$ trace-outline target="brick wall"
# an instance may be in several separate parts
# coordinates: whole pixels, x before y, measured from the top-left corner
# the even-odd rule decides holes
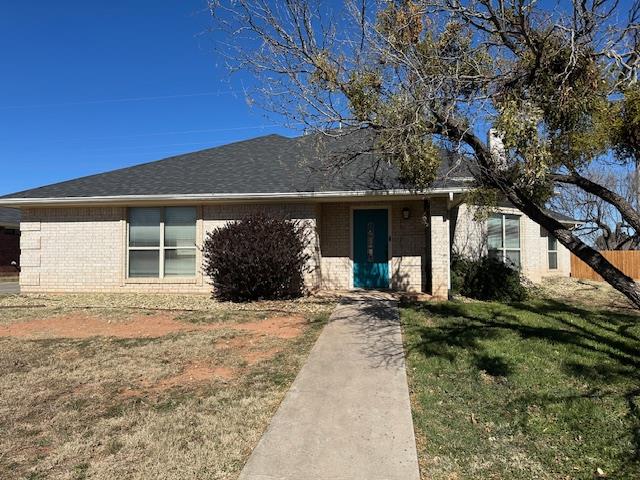
[[[121,208],[62,208],[58,209],[24,209],[21,225],[21,268],[20,283],[23,291],[80,291],[115,290],[122,286],[124,271],[123,257],[124,243],[124,220],[125,210]]]
[[[351,245],[350,233],[351,225],[351,208],[349,203],[338,203],[334,204],[321,204],[320,209],[320,224],[319,228],[321,271],[321,288],[328,289],[344,290],[351,288],[352,280]]]
[[[426,247],[425,238],[426,226],[423,218],[424,212],[424,205],[422,201],[410,201],[406,202],[393,202],[391,210],[392,254],[392,288],[397,290],[418,292],[425,291],[425,276],[429,269],[426,265]],[[409,219],[404,219],[402,212],[403,208],[408,208],[410,213]]]
[[[429,206],[429,223],[431,262],[431,293],[434,297],[441,298],[447,298],[449,293],[450,269],[450,226],[448,204],[448,198],[439,197],[430,199]]]
[[[96,207],[91,208],[45,208],[24,210],[20,242],[22,271],[20,281],[24,292],[62,292],[69,291],[210,293],[210,286],[199,268],[195,279],[126,279],[126,208]],[[392,287],[400,290],[431,291],[438,296],[447,296],[449,283],[449,247],[451,238],[456,249],[468,252],[485,250],[486,224],[474,222],[472,210],[464,204],[452,212],[447,210],[448,200],[444,198],[432,198],[429,203],[428,228],[423,221],[423,201],[391,202],[380,204],[391,208],[391,263]],[[351,242],[351,222],[352,208],[367,203],[343,203],[311,204],[307,203],[206,205],[199,208],[197,231],[198,246],[202,245],[206,232],[256,211],[266,211],[306,221],[310,236],[309,251],[311,255],[310,269],[305,278],[308,288],[349,289],[352,283]],[[522,215],[521,220],[521,240],[523,271],[533,282],[550,275],[570,275],[570,254],[563,246],[558,247],[558,270],[548,270],[547,238],[536,223]],[[403,208],[410,208],[410,218],[406,221],[402,215]],[[516,209],[503,208],[506,213],[518,213]],[[198,252],[197,265],[201,265],[201,256]]]
[[[454,252],[470,258],[478,258],[487,253],[486,232],[486,222],[479,222],[474,219],[475,208],[466,204],[462,204],[451,210],[451,224],[452,246]]]
[[[394,289],[408,291],[422,291],[424,287],[424,276],[426,260],[425,227],[423,219],[424,208],[422,200],[404,202],[376,203],[353,202],[349,203],[329,203],[320,205],[319,226],[321,278],[321,287],[327,289],[352,289],[353,276],[351,235],[352,221],[351,216],[354,209],[379,205],[382,208],[390,208],[391,254],[391,285]],[[410,218],[405,220],[402,215],[403,208],[410,208]]]
[[[523,216],[521,224],[523,228],[523,272],[532,282],[540,282],[544,277],[561,276],[569,276],[571,271],[570,258],[570,252],[558,242],[558,268],[553,270],[549,270],[548,255],[548,234],[543,228],[527,217]]]
[[[495,210],[502,213],[520,215],[521,247],[521,254],[522,272],[530,281],[539,282],[545,277],[554,276],[570,276],[570,255],[568,250],[558,243],[558,269],[552,270],[548,269],[548,239],[544,230],[536,223],[513,207],[503,206]],[[486,222],[475,222],[474,217],[474,207],[462,203],[457,209],[453,217],[452,225],[454,250],[460,253],[473,258],[487,253],[486,234]]]
[[[26,292],[135,292],[210,293],[211,288],[200,267],[202,263],[201,252],[197,254],[196,263],[199,269],[193,279],[126,279],[126,208],[94,207],[89,208],[50,208],[28,209],[23,211],[21,246],[22,271],[20,276],[21,290]],[[211,230],[254,211],[263,210],[280,213],[290,218],[303,220],[307,223],[310,237],[311,271],[307,274],[306,281],[309,288],[317,288],[319,281],[319,262],[316,252],[317,243],[315,233],[316,206],[309,204],[290,204],[284,205],[262,204],[238,204],[234,205],[210,205],[199,207],[199,219],[197,225],[197,246],[201,247],[207,231]]]

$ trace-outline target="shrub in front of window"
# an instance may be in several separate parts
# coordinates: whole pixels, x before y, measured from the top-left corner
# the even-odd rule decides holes
[[[451,252],[451,265],[450,269],[451,281],[451,292],[455,294],[460,294],[464,286],[465,276],[470,264],[473,261],[467,257],[456,252]]]
[[[487,256],[474,260],[459,256],[454,256],[451,267],[452,271],[452,290],[467,297],[482,300],[507,302],[524,300],[527,295],[527,290],[523,283],[519,270],[499,259]]]
[[[309,255],[306,251],[308,239],[304,223],[262,213],[257,213],[208,233],[203,247],[204,271],[212,281],[214,296],[222,300],[245,301],[264,299],[285,299],[299,297],[304,293],[304,276]]]

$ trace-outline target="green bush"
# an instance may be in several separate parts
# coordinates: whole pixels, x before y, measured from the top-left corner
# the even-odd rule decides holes
[[[450,274],[451,276],[451,291],[455,294],[461,294],[464,286],[465,277],[466,273],[469,269],[469,265],[472,261],[466,257],[453,252],[451,258]]]
[[[451,277],[452,291],[470,298],[482,300],[507,302],[524,300],[527,296],[527,289],[523,284],[520,272],[515,268],[497,259],[485,256],[476,260],[453,254],[451,265]]]
[[[203,247],[204,271],[212,280],[214,296],[222,300],[245,301],[264,299],[287,299],[301,296],[304,292],[304,276],[309,255],[306,250],[307,240],[304,223],[262,213],[258,213],[247,217],[239,221],[229,223],[225,226],[208,233]]]

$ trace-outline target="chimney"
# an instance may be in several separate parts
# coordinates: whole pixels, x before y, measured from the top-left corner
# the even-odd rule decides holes
[[[498,169],[503,170],[507,168],[507,158],[502,136],[496,129],[490,128],[488,134],[488,144],[492,159],[494,163],[498,168]]]

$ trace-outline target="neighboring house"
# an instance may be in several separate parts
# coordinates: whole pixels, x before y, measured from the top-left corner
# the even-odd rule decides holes
[[[18,269],[20,257],[20,210],[13,208],[0,208],[0,275],[8,273],[15,273]]]
[[[443,298],[449,293],[451,250],[474,254],[487,250],[520,265],[524,274],[536,282],[546,275],[570,275],[569,252],[514,208],[504,207],[486,222],[475,222],[470,207],[462,202],[462,194],[472,188],[472,179],[458,159],[445,157],[438,179],[428,191],[418,194],[404,187],[395,169],[371,153],[362,153],[367,139],[358,134],[333,138],[317,134],[293,138],[271,135],[0,197],[0,205],[22,208],[21,290],[27,292],[101,291],[106,292],[207,292],[211,289],[201,271],[201,247],[207,232],[254,211],[263,210],[306,221],[311,237],[312,258],[306,280],[309,289],[389,288],[412,291],[424,291]]]

